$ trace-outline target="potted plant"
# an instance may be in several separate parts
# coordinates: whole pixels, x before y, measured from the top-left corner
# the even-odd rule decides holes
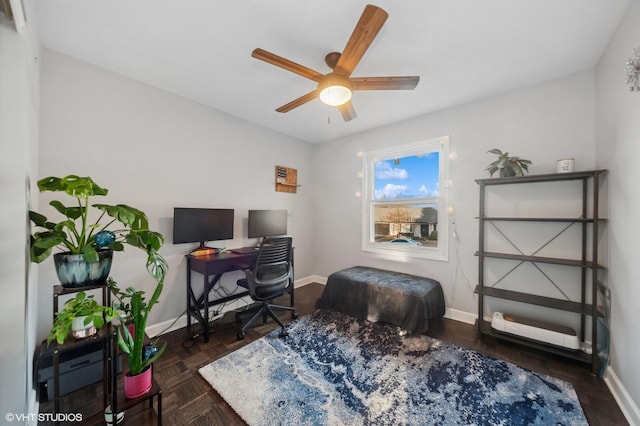
[[[54,261],[59,279],[63,286],[83,286],[98,282],[105,282],[110,270],[113,251],[122,251],[125,243],[143,250],[147,253],[148,263],[153,262],[163,241],[162,234],[149,230],[147,217],[142,211],[124,204],[111,205],[90,203],[91,196],[107,196],[108,190],[98,185],[89,177],[71,175],[64,177],[47,177],[38,181],[38,187],[41,192],[49,191],[65,193],[74,199],[74,203],[68,206],[57,200],[48,203],[64,217],[58,222],[51,222],[45,215],[33,211],[29,212],[30,219],[34,226],[30,239],[30,257],[33,262],[40,263],[50,256],[54,247],[62,251],[54,255]],[[121,224],[119,228],[111,229],[114,224]]]
[[[508,152],[503,153],[500,149],[492,149],[492,150],[486,152],[489,153],[498,155],[498,159],[488,165],[487,169],[490,173],[491,178],[495,172],[499,171],[501,177],[510,177],[524,175],[524,172],[528,172],[528,165],[532,164],[531,161],[514,156],[510,157]]]
[[[96,333],[106,323],[114,319],[117,315],[115,311],[109,307],[99,305],[94,299],[93,295],[86,295],[86,293],[81,291],[76,294],[75,298],[68,300],[60,311],[56,313],[56,317],[48,338],[46,343],[50,343],[55,340],[62,345],[69,334],[78,339],[88,337]]]
[[[166,262],[158,253],[151,261],[147,263],[147,269],[157,283],[151,298],[147,301],[145,297],[145,292],[131,287],[122,291],[115,280],[109,278],[108,282],[111,292],[118,301],[113,308],[123,311],[119,316],[122,326],[118,328],[117,335],[118,345],[128,358],[128,370],[125,374],[125,397],[130,398],[136,398],[148,392],[151,388],[152,363],[156,361],[162,354],[167,344],[158,347],[158,338],[150,344],[145,344],[145,330],[149,314],[153,307],[157,303],[163,288],[163,284],[168,268]],[[126,325],[127,321],[133,326],[133,334]]]
[[[145,301],[145,292],[129,287],[123,291],[119,288],[117,282],[110,278],[108,282],[111,290],[120,303],[114,305],[114,309],[125,310],[120,315],[122,326],[118,328],[117,337],[118,345],[127,357],[128,363],[128,370],[125,374],[125,396],[130,399],[138,397],[149,391],[152,385],[152,369],[151,364],[157,360],[165,350],[166,341],[162,346],[158,346],[158,338],[149,344],[145,343],[145,331],[148,316],[152,308],[157,302],[163,287],[163,278],[159,280],[152,296],[149,301]],[[129,327],[125,326],[127,322],[131,323]]]

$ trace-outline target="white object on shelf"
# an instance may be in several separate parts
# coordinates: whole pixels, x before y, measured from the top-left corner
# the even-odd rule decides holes
[[[575,160],[572,158],[568,158],[566,159],[562,159],[557,161],[557,172],[560,173],[564,173],[573,172],[575,167]]]
[[[520,317],[505,313],[494,312],[491,323],[491,327],[497,331],[514,335],[574,350],[580,349],[580,342],[576,332],[572,328],[568,327]]]

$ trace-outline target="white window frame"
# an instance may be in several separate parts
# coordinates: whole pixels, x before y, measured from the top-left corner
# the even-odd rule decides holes
[[[449,204],[449,192],[444,183],[449,181],[449,135],[397,146],[366,152],[363,157],[362,236],[362,251],[388,255],[399,260],[409,257],[428,259],[442,261],[448,261],[449,226],[448,227],[449,217],[447,211]],[[439,151],[439,183],[438,212],[438,248],[407,246],[385,242],[375,242],[374,204],[379,204],[381,200],[375,200],[375,164],[380,161],[417,155]],[[415,198],[387,201],[388,204],[414,204],[427,203],[429,199]]]

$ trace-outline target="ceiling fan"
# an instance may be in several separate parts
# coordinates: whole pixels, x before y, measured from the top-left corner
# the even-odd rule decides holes
[[[419,82],[420,76],[370,77],[351,77],[352,73],[368,48],[379,32],[388,17],[388,13],[379,7],[367,4],[355,28],[342,53],[332,52],[326,55],[325,63],[333,70],[326,75],[259,48],[255,49],[252,53],[252,57],[277,66],[314,81],[318,84],[316,89],[276,109],[277,112],[285,113],[306,103],[318,97],[326,104],[338,107],[344,120],[349,121],[357,117],[351,99],[352,90],[413,90]]]

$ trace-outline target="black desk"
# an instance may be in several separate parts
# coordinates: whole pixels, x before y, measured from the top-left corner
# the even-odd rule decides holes
[[[253,264],[257,255],[258,251],[240,254],[230,251],[212,255],[198,256],[187,255],[187,330],[191,334],[192,317],[202,325],[204,332],[204,341],[209,342],[209,308],[233,300],[249,295],[249,291],[242,291],[229,296],[209,301],[208,295],[225,273],[242,269]],[[203,275],[203,291],[198,298],[195,295],[191,277],[192,270]],[[290,295],[290,305],[294,306],[294,289],[292,276]],[[203,310],[204,316],[199,312]]]

